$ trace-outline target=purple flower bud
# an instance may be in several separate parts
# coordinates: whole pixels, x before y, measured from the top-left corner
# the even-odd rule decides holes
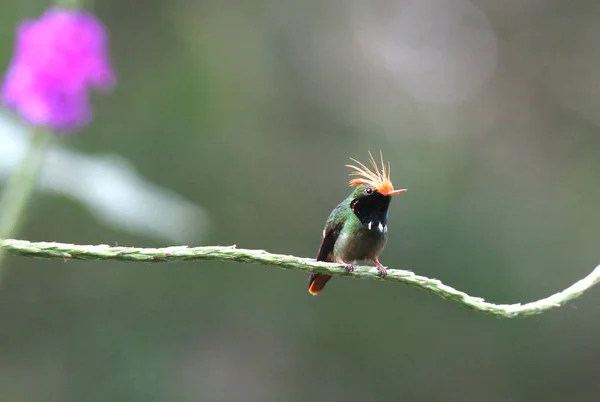
[[[89,123],[93,114],[88,95],[88,88],[91,87],[108,92],[114,85],[115,81],[113,70],[108,57],[108,36],[104,25],[94,16],[81,10],[50,8],[37,20],[27,20],[21,23],[17,31],[16,48],[2,86],[2,98],[6,105],[18,111],[26,121],[33,125],[63,132],[73,131]]]

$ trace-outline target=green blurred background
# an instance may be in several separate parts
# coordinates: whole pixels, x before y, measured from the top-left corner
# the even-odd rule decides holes
[[[95,124],[72,138],[58,140],[63,146],[89,155],[113,153],[127,159],[144,178],[181,195],[206,210],[211,223],[193,245],[228,245],[315,257],[323,225],[331,209],[348,194],[348,157],[366,160],[368,151],[382,150],[391,163],[394,184],[410,190],[393,201],[390,212],[389,243],[381,258],[386,266],[415,271],[496,303],[530,302],[560,290],[589,273],[600,261],[600,5],[597,1],[521,0],[273,1],[96,0],[94,10],[111,31],[111,51],[118,76],[117,90],[108,96],[95,96]],[[596,401],[600,399],[600,289],[594,289],[570,304],[537,317],[512,320],[491,318],[403,285],[336,278],[318,298],[307,294],[307,275],[264,266],[211,262],[162,265],[44,261],[13,257],[6,260],[11,269],[0,285],[0,398],[4,401],[478,401]],[[37,193],[19,239],[164,247],[164,241],[109,228],[70,198]],[[17,21],[40,14],[48,2],[29,0],[0,1],[0,64],[9,64]]]

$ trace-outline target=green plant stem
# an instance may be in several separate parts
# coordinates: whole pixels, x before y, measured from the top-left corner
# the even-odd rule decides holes
[[[238,249],[234,246],[219,246],[197,247],[180,246],[160,248],[113,247],[106,245],[78,245],[59,243],[25,241],[8,239],[0,241],[0,248],[9,254],[27,257],[57,259],[65,260],[74,259],[90,261],[95,260],[113,260],[127,262],[144,262],[148,263],[165,262],[179,262],[205,260],[230,261],[255,264],[272,265],[286,269],[321,273],[337,276],[348,276],[356,278],[399,282],[429,292],[473,310],[500,317],[513,318],[535,315],[559,307],[581,295],[600,281],[600,264],[589,275],[562,291],[540,300],[524,304],[495,304],[487,302],[482,298],[471,296],[442,283],[441,281],[417,275],[410,271],[393,269],[388,269],[386,278],[378,277],[378,270],[372,267],[357,266],[353,272],[348,273],[342,264],[320,262],[310,259],[287,255],[274,254],[261,250]]]
[[[37,129],[32,135],[27,149],[20,164],[10,179],[7,186],[0,199],[0,238],[6,238],[14,235],[19,229],[22,222],[23,213],[33,190],[36,185],[41,165],[44,159],[46,149],[51,137],[49,133]],[[0,268],[5,253],[0,248]]]

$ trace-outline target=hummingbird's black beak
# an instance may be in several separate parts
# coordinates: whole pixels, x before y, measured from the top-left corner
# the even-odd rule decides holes
[[[381,193],[382,195],[387,196],[392,196],[397,195],[403,193],[407,191],[407,189],[399,189],[397,190],[393,190],[389,192],[385,193]]]

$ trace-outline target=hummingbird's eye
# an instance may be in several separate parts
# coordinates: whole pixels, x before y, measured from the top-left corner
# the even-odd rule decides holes
[[[365,193],[368,195],[372,194],[373,193],[373,189],[369,187],[365,189]]]

